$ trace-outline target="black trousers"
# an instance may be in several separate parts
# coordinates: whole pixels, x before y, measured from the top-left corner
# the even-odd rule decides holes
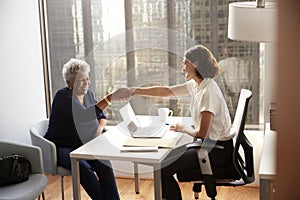
[[[197,154],[196,149],[187,149],[185,144],[184,145],[172,150],[169,155],[165,158],[162,164],[161,175],[162,173],[162,188],[163,198],[166,198],[168,200],[181,200],[182,198],[180,189],[176,179],[174,178],[174,174],[180,173],[182,174],[186,173],[191,176],[191,180],[195,178],[196,179],[201,177],[201,172],[200,168]],[[217,168],[222,167],[227,167],[232,163],[233,143],[232,139],[227,141],[219,141],[215,142],[225,148],[221,150],[217,149],[213,149],[209,152],[209,156],[212,168],[217,167]]]

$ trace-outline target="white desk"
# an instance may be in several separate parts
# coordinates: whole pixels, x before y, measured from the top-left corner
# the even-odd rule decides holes
[[[120,149],[127,138],[130,137],[120,125],[116,126],[110,127],[108,131],[75,150],[70,154],[71,159],[72,175],[73,190],[74,200],[81,199],[80,189],[79,172],[79,160],[83,159],[86,160],[98,159],[101,160],[117,160],[134,162],[134,171],[136,180],[136,184],[138,184],[137,177],[137,163],[141,163],[149,165],[153,167],[154,177],[154,194],[155,200],[161,200],[161,173],[160,169],[161,167],[161,163],[171,150],[172,149],[159,149],[158,152],[138,153],[128,153],[120,152]],[[185,144],[192,141],[192,137],[185,134],[178,143],[177,146]],[[182,120],[182,123],[186,124],[191,125],[191,118],[179,118],[173,117],[170,122],[175,121]],[[149,117],[143,116],[139,116],[139,120],[143,122],[149,121]],[[138,185],[136,185],[136,192],[138,192]]]
[[[263,200],[269,200],[273,199],[274,187],[273,182],[275,178],[276,172],[276,153],[277,133],[274,131],[270,130],[270,125],[271,124],[267,123],[265,129],[264,141],[262,155],[259,171],[260,185],[260,199]]]

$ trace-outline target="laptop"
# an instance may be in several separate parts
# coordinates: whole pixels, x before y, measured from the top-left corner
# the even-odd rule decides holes
[[[128,130],[133,138],[159,138],[163,137],[166,132],[168,131],[169,127],[169,126],[164,123],[161,123],[156,126],[141,127],[139,122],[130,103],[127,103],[126,105],[122,107],[119,111],[122,118]]]

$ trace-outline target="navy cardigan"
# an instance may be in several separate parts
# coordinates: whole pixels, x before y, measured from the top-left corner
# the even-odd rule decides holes
[[[98,126],[98,120],[102,118],[106,119],[104,112],[95,105],[97,101],[92,91],[88,90],[84,97],[84,101],[83,106],[74,95],[73,97],[72,91],[66,87],[59,90],[56,94],[53,100],[48,129],[45,138],[55,143],[56,147],[62,147],[77,148],[92,139],[93,135],[96,130]]]

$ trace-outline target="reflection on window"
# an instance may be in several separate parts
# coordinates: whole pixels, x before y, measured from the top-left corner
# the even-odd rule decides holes
[[[254,124],[259,124],[260,91],[259,48],[258,43],[249,43],[233,41],[227,38],[227,21],[229,0],[218,1],[204,0],[123,0],[47,0],[47,11],[52,91],[53,96],[58,88],[65,87],[61,74],[62,65],[72,57],[82,58],[87,60],[91,66],[91,86],[99,99],[108,93],[119,87],[132,86],[167,85],[171,85],[185,82],[184,78],[180,71],[183,52],[190,46],[198,43],[207,46],[213,53],[223,69],[223,73],[216,79],[224,94],[232,117],[234,115],[240,89],[245,88],[252,90],[253,94],[249,108],[247,123]],[[140,114],[153,114],[158,106],[164,105],[169,107],[174,111],[174,115],[189,116],[189,98],[154,98],[134,97],[132,101],[134,109]],[[111,120],[116,120],[118,104],[114,104],[106,110]]]

